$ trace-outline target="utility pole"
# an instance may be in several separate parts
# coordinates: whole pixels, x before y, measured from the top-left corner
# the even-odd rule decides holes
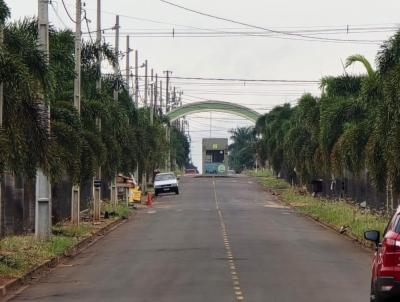
[[[101,0],[97,0],[97,25],[96,40],[96,44],[98,48],[97,69],[97,75],[98,77],[96,81],[96,89],[99,94],[101,94],[101,59],[102,55],[101,50],[101,40],[102,36],[101,27]],[[95,177],[93,180],[93,221],[100,221],[101,207],[101,167],[98,167]],[[97,117],[96,120],[96,126],[99,132],[101,132],[101,118]]]
[[[49,178],[44,173],[42,169],[38,167],[36,174],[36,191],[35,224],[35,236],[39,239],[48,239],[51,235],[51,217],[52,213],[51,206],[51,186]],[[39,48],[46,56],[47,63],[48,65],[49,47],[49,10],[48,6],[49,2],[48,0],[38,0],[38,32]],[[39,93],[38,98],[44,108],[45,108],[44,93]],[[50,135],[50,109],[48,105],[47,109],[48,119],[48,131]]]
[[[154,90],[154,107],[153,112],[156,113],[157,113],[158,101],[158,75],[156,72],[155,76],[155,80],[154,85],[155,83]]]
[[[154,112],[154,80],[153,69],[151,69],[151,75],[150,80],[151,78],[150,91],[150,125],[153,126]]]
[[[0,175],[0,236],[4,235],[3,234],[3,218],[4,204],[2,198],[2,187],[3,183],[1,179],[3,178]],[[4,94],[3,87],[4,87],[2,82],[0,82],[0,132],[3,127],[3,119],[4,97],[3,92]],[[3,24],[0,23],[0,47],[2,47],[4,41],[3,30]]]
[[[160,111],[160,115],[164,114],[163,113],[163,98],[162,100],[163,93],[163,89],[162,80],[160,80],[160,92],[159,94],[160,98],[159,103]]]
[[[114,66],[114,74],[115,80],[117,80],[119,71],[119,27],[120,29],[119,22],[119,15],[117,15],[116,17],[115,32],[116,30],[115,43],[115,49],[116,63]],[[115,84],[113,96],[115,101],[118,101],[119,88],[119,84],[117,84],[116,86]]]
[[[130,44],[130,37],[128,34],[126,37],[126,80],[128,92],[129,95],[129,91],[130,75],[130,51],[131,53]]]
[[[168,145],[168,149],[167,156],[165,164],[165,168],[166,172],[169,172],[171,169],[171,160],[170,162],[171,154],[171,148],[170,131],[171,129],[169,123],[166,126],[166,141]]]
[[[183,91],[180,91],[179,94],[178,107],[181,107],[182,105],[182,99]],[[184,128],[183,121],[184,123],[184,117],[183,119],[179,119],[179,126],[180,130],[183,130]],[[184,131],[183,132],[184,134]]]
[[[138,68],[139,70],[138,61],[138,50],[135,50],[135,105],[137,109],[139,106],[139,81]]]
[[[101,0],[97,0],[97,20],[96,39],[96,43],[98,48],[98,52],[97,69],[98,77],[96,81],[96,88],[100,93],[101,89],[101,55],[102,57],[101,50],[101,40],[102,36],[101,25]]]
[[[139,107],[139,76],[138,72],[139,68],[138,63],[139,65],[138,56],[138,50],[135,50],[135,87],[134,91],[135,95],[135,106],[137,110]],[[135,180],[139,186],[139,164],[137,161],[136,168],[134,174],[134,175]]]
[[[119,15],[117,15],[116,17],[115,32],[116,30],[115,43],[115,50],[116,62],[114,66],[114,76],[117,81],[116,85],[115,85],[113,97],[114,97],[114,101],[118,102],[119,96],[119,81],[117,80],[119,76],[119,36],[120,30],[119,32],[120,27],[119,20]],[[111,204],[116,205],[117,205],[118,201],[117,194],[117,177],[115,174],[111,182]]]
[[[175,108],[176,102],[176,88],[174,85],[173,90],[173,95],[172,106],[171,106],[173,110]]]
[[[169,107],[170,99],[169,90],[170,78],[170,74],[172,74],[172,71],[167,71],[169,70],[163,72],[166,74],[166,112],[169,112]]]
[[[146,59],[144,64],[145,70],[145,78],[144,95],[144,102],[146,108],[148,105],[148,62]]]
[[[75,68],[74,91],[74,106],[80,116],[81,104],[81,25],[82,5],[81,0],[76,0],[76,20],[75,43]],[[79,225],[80,219],[80,188],[79,184],[77,185],[73,185],[72,189],[71,204],[71,222],[75,225]]]

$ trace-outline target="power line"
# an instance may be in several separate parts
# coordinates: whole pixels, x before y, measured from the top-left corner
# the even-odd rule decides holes
[[[275,30],[269,28],[258,26],[243,22],[214,15],[196,10],[164,0],[159,0],[159,1],[167,4],[181,9],[187,11],[204,16],[215,19],[236,24],[252,28],[260,29],[268,32],[283,35],[294,37],[304,38],[310,40],[318,40],[332,42],[357,42],[377,43],[377,41],[369,40],[360,40],[340,39],[332,38],[316,37],[300,34],[294,33]]]
[[[53,2],[50,2],[51,6],[52,7],[55,14],[57,18],[64,27],[66,28],[68,27],[64,22],[62,18],[60,16],[56,8],[55,7]]]
[[[303,83],[318,84],[321,82],[318,80],[299,80],[277,79],[256,79],[234,78],[223,78],[201,77],[193,77],[173,76],[169,76],[170,79],[187,80],[209,81],[224,81],[250,83],[258,82],[277,83]],[[164,76],[159,76],[159,78],[167,79],[166,78],[168,77]],[[143,75],[140,75],[140,77],[144,78],[147,76]]]
[[[76,23],[76,22],[71,16],[64,1],[65,0],[61,0],[65,10],[70,20],[74,23]]]

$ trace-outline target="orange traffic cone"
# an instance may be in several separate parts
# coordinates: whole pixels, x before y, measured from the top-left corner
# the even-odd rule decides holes
[[[152,208],[153,207],[152,204],[152,200],[153,196],[152,198],[152,193],[148,192],[147,195],[147,199],[146,203],[148,208]]]

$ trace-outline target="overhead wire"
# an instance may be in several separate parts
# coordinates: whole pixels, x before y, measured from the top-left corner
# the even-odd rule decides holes
[[[159,1],[174,7],[187,11],[204,16],[215,19],[227,22],[236,24],[247,27],[259,29],[272,33],[294,37],[298,37],[303,39],[312,40],[319,40],[327,42],[359,42],[376,43],[379,41],[367,40],[362,40],[340,39],[333,38],[317,37],[311,36],[295,33],[276,30],[243,22],[227,18],[221,17],[189,8],[166,0],[159,0]]]
[[[77,22],[71,17],[71,16],[64,1],[65,0],[61,0],[67,15],[72,22],[75,23]]]

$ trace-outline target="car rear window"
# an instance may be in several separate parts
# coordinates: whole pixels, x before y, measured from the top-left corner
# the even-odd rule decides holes
[[[157,175],[155,178],[156,181],[173,180],[176,178],[174,174],[160,174],[162,175]]]

